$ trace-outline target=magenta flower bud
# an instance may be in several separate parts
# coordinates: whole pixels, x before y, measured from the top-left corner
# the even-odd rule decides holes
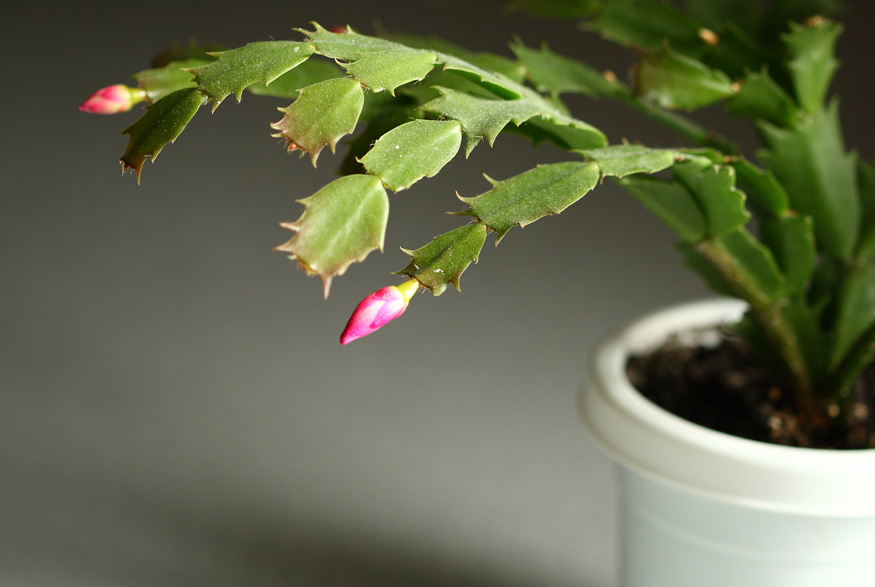
[[[79,107],[79,111],[101,114],[112,114],[129,111],[133,105],[145,99],[145,91],[135,88],[130,88],[122,84],[118,84],[100,89],[93,94],[83,103]]]
[[[354,340],[370,334],[403,314],[407,307],[410,300],[419,287],[419,283],[412,279],[400,285],[385,287],[369,295],[359,303],[347,324],[339,341],[344,345]]]

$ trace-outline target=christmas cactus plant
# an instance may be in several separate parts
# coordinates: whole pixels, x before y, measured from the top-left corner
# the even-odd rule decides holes
[[[406,281],[371,294],[359,305],[342,337],[343,344],[367,334],[403,313],[415,290],[424,288],[439,296],[450,284],[458,289],[461,275],[477,257],[491,232],[498,243],[512,229],[561,212],[608,179],[620,183],[677,234],[681,256],[715,291],[745,300],[750,308],[738,330],[795,395],[800,412],[815,420],[845,409],[852,382],[873,359],[875,348],[875,168],[843,146],[838,104],[828,91],[837,66],[833,51],[842,26],[827,18],[833,7],[830,1],[777,1],[762,9],[752,2],[688,0],[682,6],[645,0],[519,0],[515,5],[538,15],[581,19],[586,29],[633,50],[638,60],[628,80],[570,56],[515,41],[511,57],[472,52],[431,38],[367,36],[348,27],[328,29],[314,23],[295,40],[252,43],[236,49],[191,47],[162,54],[150,69],[134,74],[137,87],[111,86],[90,97],[80,109],[109,115],[145,102],[145,113],[123,131],[130,139],[120,162],[139,178],[147,158],[155,159],[205,105],[214,111],[231,95],[239,102],[244,91],[288,101],[271,127],[290,149],[308,155],[314,166],[326,146],[331,152],[347,134],[348,151],[340,165],[341,176],[301,201],[304,207],[298,220],[283,225],[295,234],[278,248],[308,273],[320,276],[327,297],[333,278],[384,245],[391,192],[396,193],[440,172],[464,148],[465,157],[485,141],[491,146],[502,131],[557,145],[568,154],[564,162],[545,164],[490,183],[492,188],[473,198],[460,197],[459,226],[406,253],[410,263],[398,271]],[[620,102],[657,120],[677,133],[679,148],[655,148],[633,142],[612,143],[592,122],[573,116],[562,97],[575,94]],[[690,119],[686,113],[721,102],[731,115],[752,120],[762,139],[762,150],[743,154],[730,138],[719,136]]]

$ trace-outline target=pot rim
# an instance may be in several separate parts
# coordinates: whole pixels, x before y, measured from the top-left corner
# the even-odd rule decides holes
[[[713,430],[680,418],[644,398],[631,384],[625,374],[625,364],[630,354],[655,347],[673,333],[734,322],[741,318],[746,308],[746,303],[734,299],[718,298],[672,306],[646,314],[605,337],[591,353],[588,377],[579,394],[579,410],[586,430],[598,446],[619,464],[651,478],[682,489],[719,500],[794,514],[840,516],[875,516],[875,449],[837,451],[783,446],[746,439]]]

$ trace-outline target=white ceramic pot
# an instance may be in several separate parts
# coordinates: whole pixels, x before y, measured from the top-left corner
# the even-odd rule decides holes
[[[650,314],[609,336],[593,352],[588,381],[581,387],[580,408],[585,427],[595,442],[617,463],[621,509],[620,577],[622,586],[716,587],[721,586],[746,587],[875,586],[875,450],[833,451],[787,447],[757,442],[717,432],[682,419],[653,404],[638,393],[626,378],[624,366],[629,355],[656,347],[671,333],[736,321],[745,309],[741,302],[720,299],[683,305]]]

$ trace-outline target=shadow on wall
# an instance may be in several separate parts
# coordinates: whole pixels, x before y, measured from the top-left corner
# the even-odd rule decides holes
[[[39,489],[20,497],[45,504],[35,519],[11,521],[21,529],[14,545],[1,545],[8,579],[14,584],[39,585],[193,586],[197,585],[226,586],[419,586],[495,587],[513,585],[496,561],[462,560],[439,552],[425,551],[427,544],[410,536],[374,536],[368,529],[319,519],[307,513],[272,508],[255,495],[220,495],[213,488],[208,499],[194,492],[166,491],[105,479],[98,485],[69,474],[39,483]],[[24,508],[31,513],[38,508]]]

